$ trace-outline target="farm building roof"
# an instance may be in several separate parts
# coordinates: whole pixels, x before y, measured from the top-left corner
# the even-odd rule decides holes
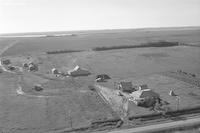
[[[81,67],[77,66],[73,69],[68,71],[68,74],[72,76],[86,76],[91,74],[88,70],[80,68]]]
[[[59,71],[55,68],[54,68],[50,71],[52,71],[52,74],[59,74]]]
[[[142,98],[153,97],[159,97],[159,94],[158,94],[150,89],[145,89],[143,90],[138,90],[131,93],[130,95],[136,99]]]
[[[106,74],[99,74],[101,75],[97,75],[96,78],[97,80],[98,78],[105,79],[112,79]]]

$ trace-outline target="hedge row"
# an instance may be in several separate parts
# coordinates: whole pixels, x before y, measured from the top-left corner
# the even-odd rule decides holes
[[[153,47],[171,47],[173,46],[184,45],[178,42],[173,42],[163,41],[159,41],[157,42],[151,42],[143,43],[139,45],[125,45],[115,46],[111,46],[105,47],[107,46],[100,47],[96,47],[91,50],[98,51],[112,50],[115,49],[125,49],[134,48],[138,48]]]
[[[81,52],[83,50],[57,50],[55,51],[49,51],[45,53],[50,54],[57,54],[70,53],[77,52]]]

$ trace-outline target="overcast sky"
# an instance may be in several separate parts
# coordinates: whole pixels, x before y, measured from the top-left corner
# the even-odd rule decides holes
[[[186,26],[200,26],[200,0],[0,0],[0,33],[27,32],[52,31],[84,30],[99,29],[108,29],[131,28],[156,27],[163,27]]]

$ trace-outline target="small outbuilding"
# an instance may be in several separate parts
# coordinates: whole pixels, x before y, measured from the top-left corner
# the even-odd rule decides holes
[[[101,74],[96,76],[96,81],[99,82],[104,82],[110,79],[112,79],[106,74]]]
[[[42,91],[43,89],[41,85],[35,85],[33,88],[33,90],[38,91]]]
[[[4,59],[2,60],[1,61],[2,65],[10,65],[11,63],[12,62],[8,59]]]
[[[81,68],[78,66],[77,66],[73,69],[68,71],[68,75],[75,77],[80,76],[87,76],[91,74],[88,70]]]
[[[29,63],[29,67],[28,65],[29,71],[38,71],[38,66],[37,65],[33,63]]]
[[[59,71],[55,68],[54,68],[50,71],[52,71],[52,74],[59,74]]]
[[[23,63],[23,67],[26,68],[30,67],[29,66],[28,63]]]
[[[16,67],[10,65],[6,68],[11,71],[17,70],[16,69]]]

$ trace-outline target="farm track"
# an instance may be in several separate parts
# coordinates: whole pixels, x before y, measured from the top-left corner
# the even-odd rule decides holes
[[[110,105],[109,103],[105,98],[97,87],[94,87],[97,89],[95,89],[97,94],[99,97],[99,98],[103,99],[104,103],[109,107],[110,111],[115,118],[120,118],[120,117],[113,109]]]
[[[183,73],[173,72],[163,72],[160,74],[168,77],[171,77],[178,80],[188,83],[194,85],[198,87],[200,87],[200,79],[193,77],[189,75]]]
[[[4,71],[11,73],[15,73],[13,72],[8,70],[2,65],[1,61],[1,57],[5,51],[6,51],[10,48],[12,47],[17,43],[19,42],[17,41],[15,41],[13,42],[1,49],[0,50],[0,68]]]
[[[6,46],[4,48],[0,50],[0,56],[6,51],[10,48],[12,47],[17,43],[19,42],[17,41],[15,41]]]

